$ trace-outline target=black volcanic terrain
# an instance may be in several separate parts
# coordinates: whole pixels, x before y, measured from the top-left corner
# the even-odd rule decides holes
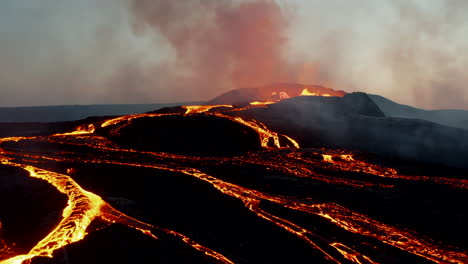
[[[82,119],[93,116],[109,116],[135,114],[150,111],[157,109],[179,105],[181,105],[172,103],[173,104],[124,104],[94,105],[74,105],[52,106],[15,107],[0,107],[0,123],[10,123],[55,122],[61,122],[81,120]],[[189,104],[196,104],[196,102],[190,102]]]
[[[338,90],[333,90],[333,89],[317,85],[288,84],[276,84],[260,87],[235,89],[219,96],[207,102],[207,104],[211,105],[234,104],[242,104],[257,101],[275,101],[286,98],[299,96],[306,90],[317,95],[322,95],[342,97],[346,94],[344,91]]]
[[[352,93],[341,98],[337,97],[308,97],[304,96],[284,100],[276,104],[270,105],[264,108],[247,110],[246,115],[265,123],[276,130],[289,135],[298,140],[303,147],[317,147],[326,146],[334,148],[343,148],[376,153],[390,157],[415,160],[430,163],[439,163],[452,166],[468,168],[468,130],[446,126],[424,120],[392,117],[387,117],[371,99],[365,93]]]
[[[199,115],[183,116],[179,115],[175,116],[143,117],[133,121],[129,125],[105,128],[97,131],[98,134],[102,134],[125,147],[151,151],[166,152],[195,155],[223,155],[233,153],[239,153],[261,149],[259,137],[255,130],[225,118],[214,116]]]
[[[393,117],[365,93],[346,93],[319,86],[283,85],[248,90],[231,91],[204,105],[170,107],[142,114],[114,117],[95,117],[72,122],[0,124],[0,228],[0,264],[43,263],[63,264],[100,263],[468,263],[468,227],[468,167],[466,163],[468,130],[412,118]]]
[[[459,128],[468,129],[468,111],[464,110],[428,110],[420,109],[406,105],[402,105],[394,102],[384,97],[377,95],[368,95],[379,107],[386,115],[386,116],[404,118],[425,120],[440,124]]]

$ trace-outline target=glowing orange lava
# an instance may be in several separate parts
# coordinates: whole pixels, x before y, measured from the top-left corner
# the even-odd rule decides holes
[[[27,171],[31,177],[45,180],[62,193],[66,194],[68,198],[67,207],[63,210],[61,223],[53,230],[27,253],[0,261],[0,264],[21,264],[39,256],[52,258],[55,251],[67,245],[81,240],[87,235],[86,231],[88,227],[95,219],[99,218],[110,223],[121,223],[140,231],[144,234],[156,239],[158,238],[150,231],[157,228],[132,218],[116,210],[102,200],[102,198],[90,192],[84,190],[73,180],[69,176],[41,169],[28,165],[24,165],[8,161],[7,159],[1,159],[0,163],[21,168]],[[217,260],[221,263],[234,263],[222,255],[195,242],[189,238],[181,234],[171,230],[161,229],[163,231],[179,238],[197,250],[201,251]]]
[[[318,87],[317,89],[311,88],[304,88],[300,94],[300,96],[316,96],[329,97],[333,96],[342,97],[346,94],[342,91],[335,91],[330,89],[324,88],[319,89]]]
[[[252,121],[247,121],[240,117],[234,117],[218,113],[214,113],[213,115],[229,119],[233,121],[244,125],[251,128],[257,132],[260,136],[261,146],[265,148],[269,148],[268,144],[269,144],[270,140],[273,140],[273,143],[276,148],[280,148],[282,147],[278,133],[272,131],[266,126],[262,123],[254,120]],[[299,144],[294,140],[289,137],[286,137],[290,142],[293,146],[299,148]]]
[[[250,102],[250,105],[259,106],[263,106],[271,104],[272,104],[276,103],[272,101],[267,101],[263,102],[259,101],[253,101],[255,102]]]
[[[234,106],[230,105],[193,105],[191,106],[183,106],[187,111],[186,110],[185,114],[190,114],[201,113],[206,112],[214,108],[225,107],[231,108]]]
[[[319,94],[314,92],[309,92],[307,88],[306,88],[301,92],[301,96],[319,96]]]
[[[332,155],[322,154],[323,159],[325,162],[334,163],[333,158],[332,160]]]
[[[23,165],[10,162],[2,159],[1,164],[19,167],[29,172],[30,177],[37,178],[47,181],[61,192],[68,196],[68,205],[63,211],[62,215],[63,219],[54,230],[30,250],[28,254],[21,255],[5,260],[0,263],[5,264],[20,264],[37,256],[52,257],[53,252],[69,244],[83,239],[86,234],[86,230],[90,223],[99,216],[101,208],[104,203],[100,197],[94,194],[85,191],[79,186],[72,179],[67,176],[47,171],[27,165]]]
[[[357,155],[321,150],[316,152],[299,150],[300,146],[294,139],[271,130],[261,122],[210,110],[220,107],[234,107],[227,105],[213,106],[185,106],[186,113],[156,114],[144,114],[124,116],[105,121],[100,127],[127,124],[138,118],[174,115],[206,114],[228,119],[246,126],[256,131],[260,138],[261,146],[266,149],[259,153],[250,153],[243,156],[231,158],[219,157],[191,157],[174,154],[149,152],[120,148],[93,134],[96,124],[79,127],[73,132],[44,137],[16,137],[0,139],[0,143],[8,141],[15,142],[26,141],[51,142],[67,146],[78,146],[92,149],[88,155],[66,151],[54,153],[48,152],[28,152],[27,148],[17,151],[0,149],[0,164],[17,167],[27,171],[31,177],[46,181],[68,197],[67,205],[62,214],[62,219],[55,228],[26,254],[19,255],[0,261],[0,264],[23,264],[37,256],[52,257],[56,250],[83,239],[87,234],[89,225],[97,219],[110,223],[120,223],[139,231],[152,238],[158,239],[157,232],[170,234],[221,263],[233,263],[230,259],[178,232],[150,225],[119,212],[97,195],[82,189],[70,176],[32,166],[36,162],[74,162],[84,164],[108,164],[162,170],[184,174],[209,184],[220,193],[240,200],[246,208],[262,219],[269,222],[301,239],[317,252],[321,252],[326,259],[339,263],[346,260],[356,263],[376,263],[374,260],[334,237],[325,237],[317,234],[317,229],[306,226],[269,212],[262,206],[262,202],[269,202],[288,210],[292,210],[320,217],[342,230],[370,238],[437,263],[467,263],[468,253],[458,249],[443,246],[414,232],[389,225],[335,203],[318,201],[311,198],[302,199],[260,191],[225,181],[208,174],[189,165],[197,162],[208,161],[245,165],[254,164],[282,173],[291,179],[306,178],[317,181],[355,188],[365,188],[373,186],[380,188],[394,188],[389,184],[372,183],[365,178],[380,177],[393,178],[411,181],[428,181],[468,189],[468,182],[464,180],[400,175],[395,169],[383,167],[363,160]],[[349,179],[342,175],[324,175],[319,171],[324,169],[341,172],[346,171],[361,172],[364,176],[358,179]],[[304,88],[303,95],[316,95]],[[68,140],[73,139],[90,138],[91,141]],[[67,174],[75,173],[74,169],[68,169]],[[287,143],[281,143],[282,139],[286,139]],[[78,137],[84,134],[90,134],[85,137]]]
[[[82,135],[91,134],[95,132],[95,129],[94,124],[90,124],[88,125],[78,126],[75,131],[64,133],[54,134],[54,136],[67,136],[78,135]]]

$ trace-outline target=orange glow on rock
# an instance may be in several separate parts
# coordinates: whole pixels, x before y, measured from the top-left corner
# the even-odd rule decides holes
[[[186,110],[185,114],[189,114],[202,113],[206,112],[214,108],[225,107],[231,108],[234,106],[230,105],[193,105],[191,106],[183,106],[187,111]]]
[[[75,131],[70,132],[66,133],[54,134],[54,136],[66,136],[79,135],[83,135],[90,134],[94,133],[95,129],[94,124],[88,124],[90,125],[86,125],[78,126]]]
[[[7,148],[0,148],[0,164],[17,167],[27,171],[30,177],[37,178],[45,181],[67,196],[68,202],[62,213],[62,219],[53,230],[27,253],[2,260],[0,264],[19,264],[26,263],[36,256],[52,257],[54,252],[86,237],[89,225],[97,219],[110,223],[119,223],[136,230],[154,239],[158,239],[156,231],[171,235],[220,263],[233,263],[230,259],[178,232],[158,227],[142,222],[114,209],[99,196],[83,189],[68,175],[77,173],[76,169],[67,169],[67,175],[21,163],[60,162],[78,162],[84,164],[105,164],[162,170],[184,174],[206,183],[221,194],[237,199],[249,210],[258,217],[283,229],[301,240],[329,260],[340,263],[342,259],[357,263],[377,263],[369,257],[342,242],[335,241],[336,236],[331,238],[315,233],[318,229],[305,226],[274,214],[261,207],[264,201],[289,209],[316,216],[345,231],[373,239],[380,242],[437,263],[464,263],[468,256],[467,252],[442,245],[414,232],[389,225],[335,203],[318,201],[269,193],[249,188],[222,180],[188,165],[195,162],[212,161],[209,157],[190,157],[176,154],[142,151],[117,147],[94,134],[94,126],[99,123],[78,128],[73,132],[41,137],[21,137],[0,139],[0,143],[10,141],[9,143],[24,141],[51,142],[71,146],[85,146],[98,153],[104,153],[108,155],[87,155],[45,152],[39,153],[25,149],[15,153]],[[300,149],[299,144],[293,139],[272,130],[259,121],[235,115],[234,109],[221,112],[212,109],[219,107],[234,108],[230,105],[216,105],[214,106],[185,106],[186,113],[129,115],[108,120],[100,126],[124,125],[137,118],[173,115],[185,115],[201,113],[227,119],[245,125],[258,133],[263,151],[232,158],[212,158],[221,163],[230,163],[253,164],[277,171],[292,179],[305,178],[320,182],[355,188],[366,188],[376,186],[380,188],[394,188],[392,184],[367,181],[366,178],[378,177],[391,178],[409,181],[420,181],[446,185],[458,188],[468,189],[468,181],[461,179],[455,179],[400,175],[394,168],[386,168],[361,159],[357,154],[348,154],[342,151],[322,150],[315,153]],[[335,173],[347,171],[362,173],[360,179],[348,179],[346,173]],[[83,142],[72,140],[82,134],[88,134],[92,141]],[[252,104],[248,107],[262,106],[260,104]],[[330,175],[324,173],[323,170],[332,171]],[[285,145],[284,138],[288,141]]]
[[[290,97],[287,92],[282,91],[282,92],[279,93],[280,100],[281,100],[285,99],[290,98]]]
[[[258,106],[262,106],[276,103],[272,101],[267,101],[263,102],[259,101],[253,101],[255,102],[250,102],[250,105]]]
[[[320,87],[315,88],[311,87],[307,87],[303,89],[299,96],[313,96],[332,97],[330,96],[343,97],[345,94],[347,94],[342,91],[336,91],[331,89]]]
[[[159,239],[150,231],[157,228],[132,218],[118,211],[105,202],[97,195],[84,190],[69,176],[26,165],[11,162],[6,159],[1,159],[0,163],[4,165],[8,165],[21,168],[27,171],[31,177],[41,179],[48,182],[60,192],[67,195],[68,198],[67,207],[63,210],[61,222],[44,238],[40,241],[26,254],[18,255],[14,257],[1,261],[0,264],[21,264],[29,261],[35,257],[39,256],[52,258],[55,251],[68,245],[81,240],[87,235],[87,228],[96,219],[100,219],[110,223],[120,223],[140,231],[144,234],[156,239]],[[165,229],[160,230],[177,237],[197,250],[201,251],[223,263],[230,264],[234,263],[222,255],[197,243],[186,236],[171,230]]]
[[[333,158],[332,160],[332,155],[330,155],[322,154],[323,160],[325,162],[334,163]]]
[[[301,92],[301,96],[318,96],[319,94],[312,92],[311,92],[306,88]]]
[[[332,95],[325,93],[311,92],[306,88],[301,92],[300,96],[318,96],[329,97]]]

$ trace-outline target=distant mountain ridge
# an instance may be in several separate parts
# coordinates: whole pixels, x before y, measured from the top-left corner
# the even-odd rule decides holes
[[[368,152],[392,158],[444,165],[461,168],[468,168],[466,160],[468,153],[468,130],[428,120],[438,111],[428,111],[397,104],[382,97],[378,97],[359,92],[337,96],[298,96],[284,99],[272,104],[265,104],[259,107],[246,107],[242,104],[232,107],[239,110],[231,112],[229,107],[217,109],[226,115],[231,114],[245,119],[258,121],[275,131],[293,138],[304,148],[329,148]],[[187,121],[181,120],[159,118],[155,123],[143,120],[140,128],[129,126],[130,139],[140,138],[142,146],[147,147],[148,142],[160,143],[151,139],[161,130],[172,138],[180,137],[188,131],[198,126],[228,128],[217,134],[208,134],[216,130],[200,134],[209,142],[217,136],[226,135],[233,138],[242,138],[243,134],[231,134],[230,126],[214,120],[199,120],[189,127],[182,127]],[[98,124],[107,117],[95,117],[73,122],[51,123],[0,123],[0,136],[38,136],[71,131],[79,125]],[[157,111],[157,113],[185,113],[186,109],[182,107],[166,107]],[[189,140],[181,149],[201,142],[193,142]],[[303,87],[292,85],[290,91],[298,91]],[[414,114],[421,112],[427,114],[416,118]],[[232,97],[222,95],[216,98],[232,99]],[[246,103],[255,98],[243,97]],[[147,128],[153,128],[149,134]],[[391,116],[398,114],[405,117]],[[231,100],[227,104],[235,104]],[[232,94],[231,91],[223,95]],[[180,130],[182,135],[177,135]]]
[[[326,87],[318,85],[309,85],[281,83],[251,88],[245,88],[235,89],[222,94],[208,101],[206,104],[210,105],[221,104],[244,104],[256,101],[271,101],[275,102],[287,98],[300,96],[305,88],[311,95],[337,97],[343,97],[348,94],[341,90],[336,90]],[[369,98],[376,104],[387,117],[414,119],[418,119],[433,122],[439,124],[457,128],[468,129],[468,110],[425,110],[410,106],[397,103],[379,95],[368,94]]]
[[[161,108],[179,105],[183,103],[168,103],[166,104],[117,104],[95,105],[74,105],[52,106],[13,107],[0,107],[0,122],[7,123],[36,122],[58,122],[73,121],[95,116],[110,116],[134,114],[142,113]],[[189,102],[188,104],[196,104],[201,102]]]
[[[427,110],[421,109],[407,105],[400,104],[390,100],[382,96],[378,95],[369,94],[369,96],[380,108],[387,116],[391,117],[406,118],[426,120],[429,121],[448,126],[459,128],[468,129],[468,110]]]
[[[468,154],[468,130],[452,127],[421,119],[393,117],[389,116],[365,93],[351,93],[341,97],[303,96],[283,100],[277,103],[260,108],[252,108],[244,111],[245,116],[253,118],[265,124],[276,131],[283,133],[297,140],[301,146],[306,148],[325,147],[354,150],[373,153],[393,158],[439,164],[443,164],[455,167],[467,168],[466,158]]]

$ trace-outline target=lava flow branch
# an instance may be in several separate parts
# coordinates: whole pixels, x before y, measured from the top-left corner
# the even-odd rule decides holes
[[[355,159],[351,154],[321,153],[306,154],[298,150],[299,144],[290,137],[284,136],[289,142],[290,148],[281,144],[280,135],[259,122],[227,114],[215,109],[230,109],[235,107],[227,105],[216,105],[212,106],[185,106],[186,113],[145,114],[125,116],[108,120],[100,124],[85,125],[72,132],[37,138],[10,138],[0,139],[0,143],[8,141],[13,145],[20,145],[19,149],[10,146],[8,150],[0,150],[0,164],[17,167],[28,172],[31,177],[46,181],[68,197],[67,207],[63,210],[61,222],[44,238],[40,241],[27,253],[3,260],[0,264],[20,264],[32,260],[35,256],[52,257],[55,251],[84,238],[91,223],[98,219],[108,223],[121,223],[155,239],[162,233],[171,235],[220,263],[234,263],[229,259],[221,254],[198,243],[186,236],[171,230],[153,226],[128,216],[114,209],[99,196],[83,189],[70,176],[29,165],[29,163],[54,162],[72,162],[86,164],[108,164],[168,171],[183,174],[209,184],[220,193],[240,200],[244,207],[260,218],[270,222],[304,241],[314,249],[322,253],[325,258],[336,263],[347,261],[358,263],[377,263],[372,259],[331,235],[318,235],[316,231],[261,208],[262,202],[272,203],[284,209],[318,217],[343,231],[365,237],[437,263],[466,263],[468,254],[456,248],[446,247],[410,231],[400,229],[381,222],[337,204],[309,198],[305,201],[297,198],[260,191],[229,182],[202,171],[202,162],[235,165],[255,164],[272,171],[296,178],[310,178],[324,182],[356,188],[366,188],[372,185],[364,179],[356,180],[328,176],[316,173],[314,169],[345,172],[358,172],[372,177],[411,180],[403,176],[399,176],[397,170],[385,168]],[[250,153],[236,157],[192,157],[173,154],[133,150],[92,143],[98,136],[94,134],[95,127],[124,126],[136,119],[144,117],[157,117],[171,115],[196,115],[194,114],[212,115],[233,121],[255,130],[259,136],[264,152]],[[52,144],[58,142],[66,146],[79,146],[83,149],[89,148],[88,154],[69,152],[54,153],[46,152],[28,152],[27,148],[21,149],[21,141],[33,141]],[[89,142],[75,140],[84,136]],[[392,185],[382,185],[378,188],[392,188]],[[270,141],[274,142],[274,147],[268,145]],[[463,186],[464,182],[459,182],[457,186]]]
[[[69,176],[45,170],[28,165],[11,162],[6,159],[1,159],[0,164],[18,167],[28,172],[31,177],[45,180],[62,193],[66,194],[68,198],[67,207],[63,210],[61,223],[43,239],[39,242],[26,254],[18,255],[14,257],[1,261],[0,264],[21,264],[39,256],[52,258],[55,251],[70,244],[81,240],[86,236],[88,227],[94,220],[99,219],[109,223],[120,223],[140,231],[144,234],[156,239],[158,237],[152,233],[158,231],[175,236],[191,246],[197,250],[201,251],[217,260],[221,263],[234,263],[221,254],[214,251],[199,244],[188,237],[171,230],[155,227],[132,218],[114,209],[99,196],[90,192],[84,190],[72,179]]]

